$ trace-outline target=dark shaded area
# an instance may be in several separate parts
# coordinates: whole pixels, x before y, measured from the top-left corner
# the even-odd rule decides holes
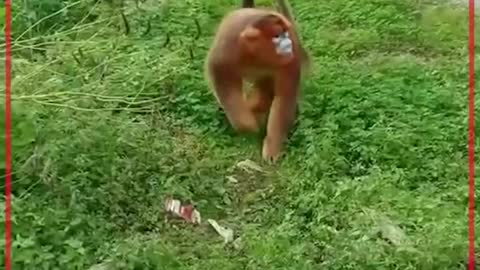
[[[242,8],[253,8],[254,6],[254,0],[242,0]]]

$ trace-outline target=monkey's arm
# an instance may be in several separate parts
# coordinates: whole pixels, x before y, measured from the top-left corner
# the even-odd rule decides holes
[[[279,158],[290,129],[293,125],[295,120],[300,79],[300,68],[298,63],[293,68],[287,69],[280,73],[275,79],[275,95],[271,105],[267,128],[267,133],[263,143],[262,155],[265,160],[275,161]]]
[[[249,108],[243,94],[243,84],[242,77],[232,71],[233,69],[227,64],[210,64],[209,69],[210,77],[215,95],[218,101],[223,108],[229,121],[235,130],[242,132],[254,132],[258,131],[258,124],[254,114]]]

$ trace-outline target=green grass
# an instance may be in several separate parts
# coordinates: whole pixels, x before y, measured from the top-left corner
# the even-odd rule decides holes
[[[93,5],[91,1],[29,0],[14,1],[13,122],[13,251],[14,269],[85,269],[102,264],[109,269],[356,269],[409,269],[442,270],[465,269],[468,245],[468,139],[468,18],[466,9],[410,0],[301,0],[291,1],[301,29],[303,39],[313,58],[313,72],[304,82],[298,124],[289,141],[286,156],[278,165],[268,166],[261,161],[258,137],[236,135],[225,120],[203,78],[202,64],[215,28],[223,14],[239,5],[237,0],[142,1],[138,10],[134,1],[106,1]],[[210,217],[235,230],[235,238],[241,237],[241,246],[223,245],[223,239],[206,223],[196,227],[164,216],[163,201],[168,196],[193,202],[201,213],[204,221]],[[246,172],[235,165],[248,158],[262,166],[262,172]],[[127,36],[119,11],[123,7],[130,29]],[[4,228],[4,211],[0,213],[2,236]],[[52,15],[64,6],[63,1],[72,6]],[[237,183],[228,180],[233,175]]]

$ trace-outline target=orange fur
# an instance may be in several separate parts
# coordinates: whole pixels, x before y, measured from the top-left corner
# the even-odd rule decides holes
[[[268,161],[275,161],[279,158],[289,131],[294,121],[300,84],[303,59],[297,34],[292,24],[286,17],[279,13],[271,10],[252,8],[245,8],[236,10],[225,16],[218,28],[217,33],[208,54],[205,66],[206,74],[217,100],[224,110],[231,124],[239,132],[254,132],[258,131],[263,122],[267,121],[267,132],[263,142],[262,157]],[[289,54],[278,54],[272,39],[284,33],[288,33],[292,43],[293,52]],[[253,92],[245,98],[243,94],[243,80],[254,82]]]
[[[290,5],[288,0],[272,0],[274,3],[277,11],[282,14],[285,18],[291,22],[298,32],[298,27],[299,26],[294,23],[294,18],[291,6]],[[298,40],[297,40],[299,48],[300,48],[300,53],[302,60],[302,65],[305,70],[304,72],[310,70],[310,56],[306,49],[302,46]],[[253,0],[242,0],[241,3],[241,7],[244,8],[254,8],[255,6],[255,1]]]

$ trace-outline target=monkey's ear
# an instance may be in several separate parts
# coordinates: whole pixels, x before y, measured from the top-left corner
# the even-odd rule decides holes
[[[241,32],[240,37],[240,42],[241,42],[243,46],[245,46],[247,50],[251,52],[255,52],[258,46],[258,40],[261,36],[262,34],[260,30],[254,27],[250,26]]]
[[[249,26],[241,32],[240,36],[243,40],[250,41],[254,40],[261,36],[261,31],[258,29],[254,27]]]

